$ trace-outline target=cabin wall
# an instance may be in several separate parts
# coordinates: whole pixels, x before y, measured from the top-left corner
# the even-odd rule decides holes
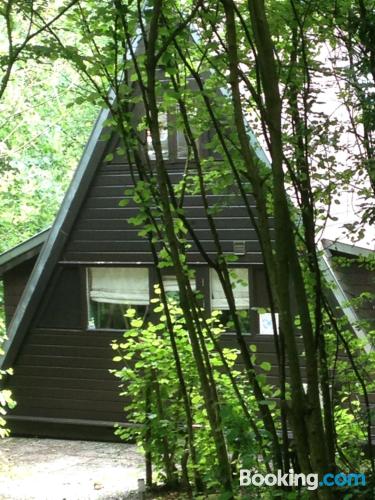
[[[124,164],[101,165],[94,178],[61,256],[60,261],[48,285],[42,301],[14,365],[15,374],[11,379],[11,387],[18,404],[11,414],[10,422],[16,432],[55,435],[59,433],[74,437],[77,433],[88,437],[109,439],[108,432],[113,422],[126,422],[126,416],[123,410],[124,400],[118,396],[118,381],[108,370],[115,367],[112,360],[113,352],[110,346],[111,341],[122,336],[122,331],[90,331],[87,327],[87,314],[86,267],[92,265],[152,265],[152,257],[146,241],[137,234],[139,229],[130,224],[129,218],[137,214],[137,208],[131,203],[125,207],[119,207],[119,201],[124,198],[124,190],[132,185],[130,174]],[[245,241],[246,253],[240,256],[236,266],[255,266],[253,276],[260,272],[261,257],[260,246],[254,230],[249,223],[243,203],[231,195],[220,197],[210,195],[210,205],[219,203],[223,208],[216,218],[225,251],[233,253],[233,241]],[[204,213],[200,196],[187,195],[184,199],[184,206],[188,219],[207,252],[213,256],[215,250]],[[200,268],[208,284],[208,269],[194,245],[189,254],[189,260]],[[184,164],[170,166],[170,174],[173,182],[180,180]],[[228,335],[223,340],[224,345],[236,346],[235,336]],[[260,346],[267,351],[272,342],[262,339]],[[261,286],[253,298],[256,302],[265,292]]]
[[[18,434],[32,434],[61,437],[79,437],[89,439],[113,439],[113,423],[118,422],[126,423],[128,420],[123,408],[126,402],[119,394],[119,381],[108,371],[119,367],[112,361],[113,353],[110,345],[112,340],[122,338],[122,331],[89,330],[87,326],[87,293],[84,266],[59,264],[45,293],[45,299],[41,305],[30,330],[21,348],[14,366],[14,374],[10,380],[10,387],[18,404],[11,413],[10,424],[13,431]],[[278,376],[272,337],[262,337],[255,332],[246,336],[248,342],[257,346],[259,363],[265,360],[272,362],[270,381],[275,382]],[[202,266],[196,270],[198,286],[208,282],[208,269]],[[227,333],[222,339],[222,347],[238,347],[235,336]],[[254,295],[254,305],[265,303],[262,286],[257,286]],[[258,277],[262,276],[262,269],[258,266],[255,270]]]
[[[371,270],[358,263],[358,258],[355,256],[331,250],[333,268],[341,286],[347,298],[353,301],[353,306],[358,316],[358,320],[366,322],[362,326],[365,331],[367,331],[375,329],[375,270]],[[373,410],[375,407],[375,392],[370,392],[368,395],[370,406]],[[369,293],[373,295],[365,300],[356,301],[362,293]],[[375,436],[375,425],[372,425],[372,436]],[[361,394],[360,399],[363,405],[365,404],[363,396]],[[346,264],[343,263],[342,258]]]
[[[93,265],[115,266],[134,265],[152,266],[152,257],[146,241],[138,235],[139,228],[134,227],[128,220],[137,213],[137,208],[131,203],[125,207],[119,207],[119,201],[124,198],[124,191],[133,184],[125,164],[101,165],[94,178],[61,256],[14,365],[14,375],[10,380],[10,386],[18,403],[9,420],[14,431],[20,434],[34,434],[58,437],[73,437],[99,439],[113,439],[113,422],[128,422],[123,408],[125,401],[119,397],[118,380],[108,371],[116,366],[112,360],[113,352],[110,346],[111,341],[122,336],[122,331],[89,330],[87,319],[86,267]],[[250,307],[263,307],[268,305],[260,246],[254,229],[251,225],[242,201],[230,195],[220,197],[211,195],[209,199],[211,206],[219,203],[223,208],[215,217],[224,250],[233,254],[233,241],[245,241],[245,255],[239,255],[235,267],[245,266],[250,268]],[[185,214],[207,253],[213,257],[215,250],[204,212],[201,196],[186,195],[184,199]],[[259,335],[254,310],[251,318],[252,330],[247,336],[247,344],[255,344],[258,363],[267,360],[273,365],[268,377],[271,383],[278,381],[277,360],[273,336]],[[208,268],[194,244],[188,254],[189,261],[196,266],[202,284],[208,282]],[[221,337],[223,347],[237,347],[236,337],[229,333]],[[181,178],[183,165],[170,165],[171,178],[175,182]],[[208,289],[202,285],[207,304]],[[301,365],[304,371],[304,361],[301,355]]]
[[[4,273],[3,277],[4,293],[4,302],[6,326],[8,327],[16,309],[24,289],[33,269],[37,257],[34,257],[25,261]]]
[[[113,354],[110,345],[111,340],[119,336],[121,332],[89,331],[83,327],[84,303],[81,275],[81,268],[77,266],[58,266],[48,286],[42,303],[17,357],[14,367],[14,374],[10,379],[10,387],[18,404],[11,413],[9,421],[11,428],[15,433],[90,439],[113,439],[113,422],[124,421],[123,407],[124,402],[118,395],[118,381],[108,370],[115,367],[112,361]]]

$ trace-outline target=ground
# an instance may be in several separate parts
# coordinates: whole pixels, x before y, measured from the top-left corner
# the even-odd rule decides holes
[[[129,493],[137,489],[138,479],[144,478],[144,459],[135,446],[127,444],[28,438],[8,438],[0,442],[0,500],[101,500],[135,498],[139,496]]]

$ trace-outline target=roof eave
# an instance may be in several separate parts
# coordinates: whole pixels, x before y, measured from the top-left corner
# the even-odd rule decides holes
[[[362,247],[352,244],[344,243],[327,239],[322,239],[322,245],[324,250],[333,251],[346,254],[357,257],[361,256],[364,257],[375,256],[375,249],[371,249]]]
[[[0,278],[8,271],[27,260],[39,254],[40,250],[47,239],[50,229],[48,228],[10,249],[0,255]]]
[[[320,245],[322,252],[319,261],[320,267],[327,281],[330,286],[330,290],[336,302],[342,311],[355,335],[363,342],[365,351],[369,353],[375,350],[369,341],[365,331],[359,326],[360,320],[354,308],[350,303],[350,301],[341,284],[330,261],[331,257],[330,251],[332,247],[326,248],[324,242]]]

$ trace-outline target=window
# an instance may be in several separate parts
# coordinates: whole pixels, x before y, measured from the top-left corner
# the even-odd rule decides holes
[[[129,329],[129,324],[128,320],[125,316],[127,309],[132,308],[136,310],[136,316],[145,318],[148,311],[150,297],[149,288],[149,277],[147,268],[123,268],[93,267],[88,269],[87,277],[88,283],[88,299],[89,305],[88,326],[92,329]]]
[[[159,123],[160,141],[161,143],[162,153],[164,160],[184,159],[187,158],[188,152],[188,148],[184,133],[180,128],[176,129],[176,115],[162,111],[158,113]],[[152,137],[150,132],[148,129],[146,138],[148,154],[150,160],[155,160],[156,158],[152,142]]]
[[[273,335],[274,333],[272,321],[272,314],[267,312],[265,313],[259,313],[259,334],[262,335]],[[278,330],[279,322],[279,317],[278,313],[275,313],[275,319],[277,328]]]
[[[237,269],[232,269],[231,272],[235,273],[236,277],[231,278],[237,313],[240,321],[242,332],[250,332],[250,325],[249,310],[250,306],[249,295],[249,288],[248,269],[239,268]],[[216,271],[210,269],[210,280],[211,286],[210,290],[211,294],[211,310],[219,310],[222,312],[221,321],[227,330],[233,330],[233,321],[225,294]]]
[[[179,159],[183,159],[187,158],[188,154],[188,146],[186,141],[185,136],[182,130],[177,130],[176,133],[176,142],[177,158]]]
[[[158,119],[159,117],[159,128],[160,138],[162,153],[164,159],[168,159],[169,155],[168,132],[168,116],[166,112],[159,112]],[[147,130],[147,146],[149,158],[151,161],[156,159],[155,153],[152,142],[152,138],[150,130]]]
[[[164,275],[163,278],[163,284],[166,295],[166,296],[171,298],[179,302],[179,294],[180,294],[177,280],[176,276],[172,275]],[[195,280],[190,280],[190,285],[193,291],[195,291],[196,287]]]

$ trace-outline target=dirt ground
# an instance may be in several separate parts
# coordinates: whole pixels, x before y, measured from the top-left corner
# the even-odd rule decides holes
[[[0,441],[0,499],[31,500],[85,500],[137,498],[139,496],[129,493],[137,489],[137,480],[144,477],[144,463],[142,455],[138,452],[136,446],[126,444],[27,438],[8,438]]]

